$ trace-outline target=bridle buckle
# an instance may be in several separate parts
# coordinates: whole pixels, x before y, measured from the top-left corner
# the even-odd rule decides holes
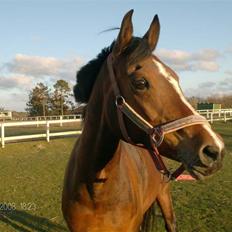
[[[155,146],[155,147],[159,147],[163,141],[164,137],[164,134],[162,128],[158,127],[154,127],[151,135],[151,139]]]

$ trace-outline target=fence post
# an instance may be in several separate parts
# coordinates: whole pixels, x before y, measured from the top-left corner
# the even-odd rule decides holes
[[[5,146],[5,139],[4,141],[5,134],[5,130],[4,123],[1,123],[1,144],[3,149]]]
[[[210,121],[212,125],[213,123],[213,112],[211,112],[210,117]]]
[[[38,124],[39,120],[39,117],[36,117],[37,125],[38,128],[39,126],[39,122]]]
[[[50,140],[49,133],[50,133],[49,129],[50,125],[48,120],[46,123],[46,138],[48,143]]]
[[[224,122],[226,123],[227,120],[226,115],[226,110],[224,113]]]
[[[60,124],[61,128],[63,125],[62,121],[63,117],[64,116],[60,116]]]

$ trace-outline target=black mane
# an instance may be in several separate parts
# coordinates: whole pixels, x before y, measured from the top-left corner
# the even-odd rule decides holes
[[[108,47],[104,48],[97,56],[97,57],[91,60],[78,71],[76,77],[77,82],[75,86],[74,87],[74,95],[77,102],[86,103],[88,102],[94,83],[103,63],[109,54],[111,53],[113,46],[114,42]]]
[[[78,71],[76,77],[77,82],[75,86],[74,87],[74,95],[77,102],[83,103],[87,103],[88,101],[94,85],[95,81],[103,63],[107,57],[112,51],[114,45],[114,41],[110,46],[103,49],[102,50],[97,56],[97,57],[91,60]],[[151,54],[152,52],[149,47],[149,46],[146,41],[141,39],[142,38],[134,37],[133,38],[130,44],[125,50],[122,55],[128,55],[128,63],[132,64],[145,57]]]

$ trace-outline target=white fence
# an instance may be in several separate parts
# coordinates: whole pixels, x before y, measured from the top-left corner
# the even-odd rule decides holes
[[[215,121],[222,121],[227,122],[228,120],[232,120],[232,109],[216,109],[214,110],[198,110],[199,114],[201,114],[201,115],[206,117],[207,120],[211,123],[213,123]]]
[[[61,126],[66,123],[82,122],[82,119],[80,115],[67,115],[63,116],[50,116],[42,117],[44,116],[27,118],[23,119],[28,121],[26,121],[4,122],[0,123],[1,129],[1,136],[0,140],[2,147],[5,147],[5,142],[31,139],[42,138],[46,138],[47,142],[49,142],[51,137],[64,136],[68,135],[81,134],[81,130],[72,131],[56,132],[51,133],[50,130],[50,125],[53,124],[58,124]],[[34,126],[38,127],[41,125],[46,125],[46,129],[45,133],[39,134],[24,135],[14,136],[5,136],[5,129],[8,127],[30,126]],[[201,115],[205,116],[207,120],[211,123],[215,121],[222,121],[227,122],[228,120],[232,120],[232,109],[221,109],[219,110],[198,110],[198,111]]]
[[[80,119],[82,118],[81,114],[75,114],[77,115],[71,114],[73,115],[65,115],[61,116],[61,115],[43,116],[27,117],[19,117],[21,118],[14,117],[10,120],[14,121],[33,121],[50,120],[55,120],[72,119]]]
[[[49,142],[51,137],[64,136],[68,135],[81,134],[81,130],[72,131],[56,132],[51,133],[50,130],[50,125],[53,124],[58,124],[61,126],[66,123],[75,123],[80,122],[83,120],[79,118],[80,119],[67,119],[55,120],[39,121],[11,122],[4,122],[0,123],[1,127],[1,136],[0,141],[3,149],[5,146],[5,142],[10,141],[14,141],[31,139],[42,138],[46,138],[47,142]],[[5,130],[7,127],[11,127],[30,126],[35,126],[37,127],[41,125],[46,125],[46,128],[45,133],[39,134],[24,135],[14,136],[10,136],[6,137],[5,134]]]

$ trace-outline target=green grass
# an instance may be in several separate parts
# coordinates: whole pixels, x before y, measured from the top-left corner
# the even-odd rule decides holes
[[[41,134],[46,133],[46,125],[39,125],[39,127],[33,126],[28,126],[10,127],[5,127],[5,136],[15,136],[24,135]],[[81,127],[81,123],[79,122],[75,122],[77,123],[66,123],[62,126],[59,125],[59,123],[50,125],[50,130],[51,134],[53,132],[72,131],[79,130]],[[0,134],[1,136],[1,131]]]
[[[0,202],[12,207],[16,207],[16,210],[9,211],[2,212],[3,216],[0,216],[0,231],[8,232],[13,231],[66,231],[63,222],[60,209],[61,202],[60,204],[61,193],[64,171],[72,146],[73,147],[75,139],[73,138],[66,139],[61,139],[53,140],[49,143],[43,142],[29,142],[14,144],[7,144],[6,149],[1,149],[0,160]]]
[[[214,123],[213,128],[223,137],[227,150],[223,164],[223,168],[216,174],[204,181],[176,182],[172,182],[172,191],[174,206],[176,214],[178,228],[180,232],[232,232],[232,158],[232,123],[230,122],[225,123]],[[159,220],[157,224],[157,231],[163,231],[163,221]],[[156,214],[160,215],[160,211],[158,209]]]
[[[0,232],[27,232],[31,231],[46,232],[50,231],[63,232],[67,231],[60,209],[61,205],[61,195],[64,170],[72,148],[75,142],[76,138],[55,139],[48,143],[41,141],[6,144],[5,148],[0,150],[0,209]],[[218,123],[213,126],[224,138],[228,151],[225,157],[223,169],[214,176],[203,182],[173,182],[172,184],[174,203],[178,226],[180,232],[228,232],[232,231],[232,205],[231,201],[232,193],[232,157],[230,153],[232,152],[232,123]],[[163,223],[161,217],[157,217],[157,231],[164,231]],[[6,207],[11,207],[11,210],[2,210]]]

